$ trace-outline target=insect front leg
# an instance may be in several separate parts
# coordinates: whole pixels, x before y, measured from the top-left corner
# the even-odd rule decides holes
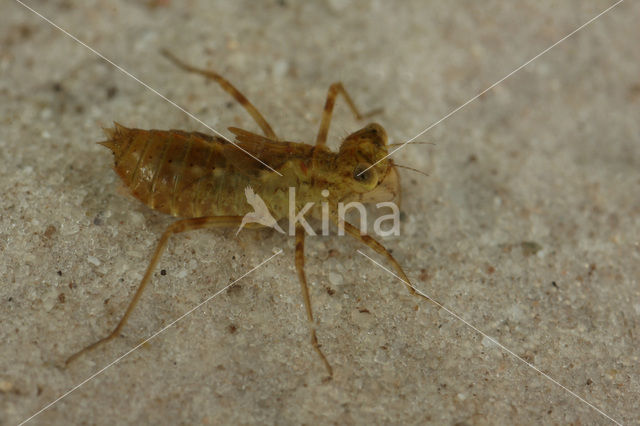
[[[209,79],[213,80],[219,84],[221,88],[231,95],[253,118],[268,138],[277,140],[277,136],[267,121],[252,103],[236,88],[227,80],[216,72],[195,67],[183,62],[167,50],[163,49],[161,53],[180,68],[186,71],[202,75]]]
[[[311,342],[315,350],[322,360],[329,374],[329,377],[332,377],[332,368],[327,359],[321,350],[317,339],[309,292],[307,284],[306,275],[304,269],[304,247],[305,231],[303,227],[297,224],[295,234],[296,238],[295,255],[295,263],[301,287],[309,324],[311,335]]]
[[[169,238],[175,234],[192,230],[207,228],[239,226],[242,220],[242,216],[219,216],[217,217],[203,217],[180,220],[169,225],[162,235],[157,245],[154,253],[143,277],[137,289],[124,314],[115,328],[109,335],[99,340],[70,356],[65,363],[67,365],[83,354],[90,351],[103,344],[117,337],[126,323],[131,313],[137,304],[145,288],[151,279],[152,273],[156,266],[165,248]]]
[[[341,82],[335,82],[329,87],[323,112],[322,119],[316,140],[316,146],[321,146],[325,145],[329,129],[336,98],[339,94],[343,95],[348,105],[355,117],[359,120],[366,118],[381,112],[381,108],[376,109],[365,114],[361,114]]]
[[[362,234],[359,229],[347,222],[332,215],[332,220],[339,228],[343,225],[346,232],[378,253],[386,257],[387,259],[392,265],[398,275],[403,281],[409,292],[413,295],[427,300],[439,307],[439,303],[424,295],[416,291],[411,284],[411,282],[400,265],[388,250],[380,243],[372,237],[366,234]]]

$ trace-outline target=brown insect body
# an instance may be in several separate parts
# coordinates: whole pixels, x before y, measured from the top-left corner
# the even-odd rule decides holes
[[[110,139],[101,143],[114,153],[114,168],[134,196],[151,208],[178,217],[189,218],[215,216],[242,216],[252,211],[242,190],[249,185],[263,199],[276,221],[288,216],[289,188],[296,188],[296,211],[309,202],[316,203],[327,200],[334,212],[338,202],[360,201],[372,202],[392,199],[400,192],[396,173],[391,162],[381,162],[359,178],[356,173],[386,156],[386,134],[380,125],[372,124],[346,138],[339,152],[333,152],[324,147],[318,148],[304,143],[276,141],[239,129],[232,128],[238,145],[278,171],[281,177],[222,138],[195,132],[130,129],[116,123],[114,128],[105,130]],[[317,206],[309,212],[311,216],[318,216],[321,209]],[[322,195],[322,190],[329,190],[327,198]],[[380,186],[373,195],[372,190]]]

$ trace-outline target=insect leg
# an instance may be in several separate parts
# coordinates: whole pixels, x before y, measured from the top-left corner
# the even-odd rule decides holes
[[[332,376],[332,368],[325,356],[321,350],[317,339],[309,292],[307,284],[306,275],[304,269],[304,247],[305,231],[302,226],[298,225],[296,229],[295,263],[301,287],[311,333],[311,343],[325,365],[330,377]]]
[[[162,254],[170,237],[175,234],[187,231],[205,228],[239,226],[242,220],[242,216],[218,216],[216,217],[204,217],[180,220],[169,225],[161,237],[158,243],[152,258],[140,283],[124,314],[115,329],[107,336],[99,340],[70,356],[65,363],[67,365],[76,359],[81,355],[117,337],[122,329],[139,300],[146,286],[151,279],[152,273]]]
[[[259,126],[267,137],[274,140],[278,139],[271,127],[262,115],[244,95],[227,80],[216,72],[195,67],[183,62],[167,50],[163,49],[160,52],[177,66],[185,71],[199,74],[218,83],[222,89],[231,95],[249,113]]]
[[[343,86],[341,82],[335,82],[329,87],[323,113],[321,124],[317,135],[316,142],[317,146],[325,145],[336,99],[339,94],[343,95],[348,105],[355,117],[359,120],[381,112],[380,108],[369,112],[363,115],[359,111],[348,93]]]
[[[344,226],[345,231],[352,236],[371,248],[378,253],[386,257],[387,259],[392,265],[398,275],[404,282],[409,292],[413,295],[427,300],[437,305],[438,307],[438,303],[426,296],[418,292],[412,287],[411,282],[404,272],[400,265],[385,247],[371,236],[361,233],[360,230],[349,223],[332,216],[332,219],[338,227]]]

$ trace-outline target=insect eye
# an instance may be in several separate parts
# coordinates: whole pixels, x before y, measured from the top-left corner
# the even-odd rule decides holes
[[[371,170],[367,170],[367,166],[361,165],[359,165],[355,168],[353,176],[355,180],[359,182],[363,182],[369,180],[369,179],[371,175]]]
[[[365,181],[367,180],[367,176],[368,172],[366,172],[361,174],[357,173],[354,174],[354,178],[355,180],[360,182]]]

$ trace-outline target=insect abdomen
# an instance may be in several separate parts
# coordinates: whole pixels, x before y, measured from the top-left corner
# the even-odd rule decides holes
[[[221,215],[242,215],[251,210],[241,191],[229,191],[229,188],[243,188],[242,176],[235,173],[228,173],[229,165],[224,155],[226,140],[195,132],[130,129],[116,124],[116,128],[104,130],[111,139],[101,143],[113,151],[115,161],[114,168],[134,196],[153,209],[179,217],[195,217]]]

